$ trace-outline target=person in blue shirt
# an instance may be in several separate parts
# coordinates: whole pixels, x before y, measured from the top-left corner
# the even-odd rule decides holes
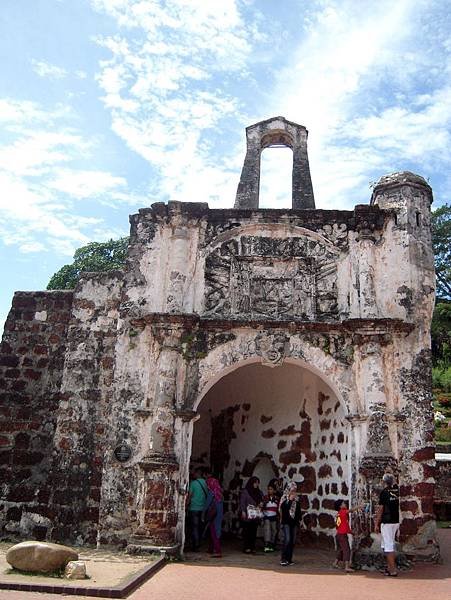
[[[196,468],[193,472],[191,482],[189,488],[189,492],[187,500],[188,508],[188,517],[191,539],[191,550],[194,552],[198,552],[200,546],[203,528],[202,519],[206,504],[207,499],[209,492],[206,482],[202,475],[202,472],[200,468]]]

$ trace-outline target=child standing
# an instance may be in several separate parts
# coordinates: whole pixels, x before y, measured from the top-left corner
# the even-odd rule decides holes
[[[340,568],[340,563],[344,562],[344,570],[349,573],[355,571],[351,566],[351,551],[349,543],[348,534],[352,534],[349,522],[349,513],[359,510],[362,507],[357,507],[350,509],[348,509],[346,500],[337,500],[335,503],[335,510],[337,511],[336,520],[336,531],[337,553],[336,559],[333,564],[334,568]]]
[[[278,520],[278,509],[279,499],[273,486],[269,484],[267,490],[268,494],[263,497],[263,516],[264,538],[265,545],[264,548],[264,552],[273,552],[275,549],[275,544],[277,532]]]

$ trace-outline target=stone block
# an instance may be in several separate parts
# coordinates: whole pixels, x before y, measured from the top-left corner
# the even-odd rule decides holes
[[[84,561],[80,561],[69,561],[66,566],[64,575],[66,579],[86,579],[86,565]]]
[[[318,471],[318,476],[320,479],[325,478],[331,477],[332,475],[332,470],[331,466],[327,464],[322,464]]]
[[[17,356],[13,355],[2,355],[4,356],[0,356],[0,366],[9,367],[17,367],[19,364],[19,359]]]
[[[418,511],[418,503],[414,500],[406,500],[400,502],[400,510],[403,511],[407,512],[411,512],[415,515]]]
[[[430,460],[434,460],[435,456],[435,447],[433,446],[428,446],[423,448],[422,448],[415,451],[412,457],[413,462],[414,461],[419,462]]]
[[[318,520],[320,527],[326,529],[330,529],[335,528],[336,524],[335,523],[335,519],[332,515],[324,513],[321,513],[318,518]]]
[[[423,497],[424,496],[431,496],[431,498],[434,494],[434,490],[435,486],[433,483],[426,482],[422,482],[417,484],[414,486],[414,491],[415,495]]]
[[[34,541],[26,541],[13,546],[6,552],[6,561],[14,568],[25,571],[38,572],[51,572],[63,568],[70,561],[78,561],[78,555],[75,551],[66,546],[51,543]]]

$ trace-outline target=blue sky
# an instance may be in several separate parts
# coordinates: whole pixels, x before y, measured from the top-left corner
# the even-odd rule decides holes
[[[2,280],[0,299],[0,331],[15,290],[45,289],[51,274],[70,261],[74,250],[83,244],[128,234],[128,215],[158,200],[204,201],[215,207],[232,207],[245,150],[244,126],[278,114],[308,127],[311,169],[317,208],[349,208],[369,201],[371,183],[387,172],[409,169],[427,177],[435,192],[435,207],[449,201],[451,186],[451,20],[448,0],[317,0],[2,0],[0,15],[0,261]],[[290,205],[290,151],[269,149],[262,156],[261,206]]]

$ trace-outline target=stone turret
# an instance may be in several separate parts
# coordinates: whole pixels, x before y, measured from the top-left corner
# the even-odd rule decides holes
[[[240,180],[236,195],[235,208],[246,209],[257,209],[259,205],[259,194],[261,153],[266,147],[285,146],[291,148],[293,152],[292,191],[292,209],[314,209],[315,205],[307,151],[307,130],[304,126],[288,121],[283,117],[279,116],[257,123],[246,128],[247,149]]]

